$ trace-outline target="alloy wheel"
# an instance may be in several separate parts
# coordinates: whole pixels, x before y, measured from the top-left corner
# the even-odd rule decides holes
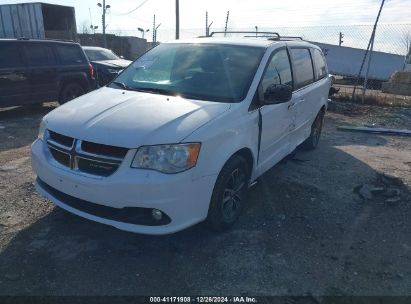
[[[231,221],[235,219],[238,214],[241,210],[241,206],[243,198],[244,190],[243,192],[246,182],[246,175],[244,171],[237,167],[231,174],[228,180],[225,188],[223,192],[222,212],[224,217],[227,221]]]

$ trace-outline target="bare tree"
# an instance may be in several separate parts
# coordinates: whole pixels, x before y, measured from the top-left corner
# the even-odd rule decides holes
[[[405,54],[408,54],[410,52],[411,46],[411,30],[409,29],[405,30],[404,29],[401,39],[401,43],[402,41],[403,46],[405,49]]]
[[[82,34],[89,34],[90,32],[89,33],[90,26],[88,21],[83,21],[81,29]]]
[[[403,69],[405,69],[406,64],[411,60],[411,30],[409,29],[408,29],[404,31],[402,36],[401,39],[403,45],[405,50],[405,57]]]

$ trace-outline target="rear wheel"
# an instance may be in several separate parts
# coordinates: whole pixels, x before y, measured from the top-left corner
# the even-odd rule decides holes
[[[318,145],[322,130],[323,123],[324,117],[324,111],[321,110],[317,115],[311,127],[311,132],[309,137],[302,143],[301,147],[306,150],[311,150],[315,149]]]
[[[86,92],[85,91],[81,85],[77,83],[69,83],[65,85],[64,85],[60,93],[59,104],[63,104],[84,94]]]
[[[211,199],[209,212],[207,220],[212,229],[216,231],[224,231],[233,225],[240,215],[244,205],[244,200],[249,180],[249,171],[246,160],[243,157],[236,155],[227,162],[221,171],[216,182]]]

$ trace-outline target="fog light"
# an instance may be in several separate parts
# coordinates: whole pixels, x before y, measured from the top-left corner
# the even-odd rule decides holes
[[[152,215],[155,220],[160,221],[162,219],[163,215],[161,211],[156,209],[153,209],[152,211]]]

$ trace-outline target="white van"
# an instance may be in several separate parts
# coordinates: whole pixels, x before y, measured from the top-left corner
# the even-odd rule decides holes
[[[41,124],[38,139],[32,144],[32,166],[37,175],[36,188],[39,193],[67,211],[88,219],[113,226],[122,230],[148,234],[164,234],[173,233],[205,220],[216,230],[223,230],[231,226],[238,218],[244,206],[244,195],[247,189],[260,176],[301,144],[310,150],[317,146],[327,105],[330,81],[325,60],[320,48],[303,41],[293,41],[280,38],[220,38],[213,37],[163,43],[149,51],[129,66],[110,84],[61,106],[45,116]]]

